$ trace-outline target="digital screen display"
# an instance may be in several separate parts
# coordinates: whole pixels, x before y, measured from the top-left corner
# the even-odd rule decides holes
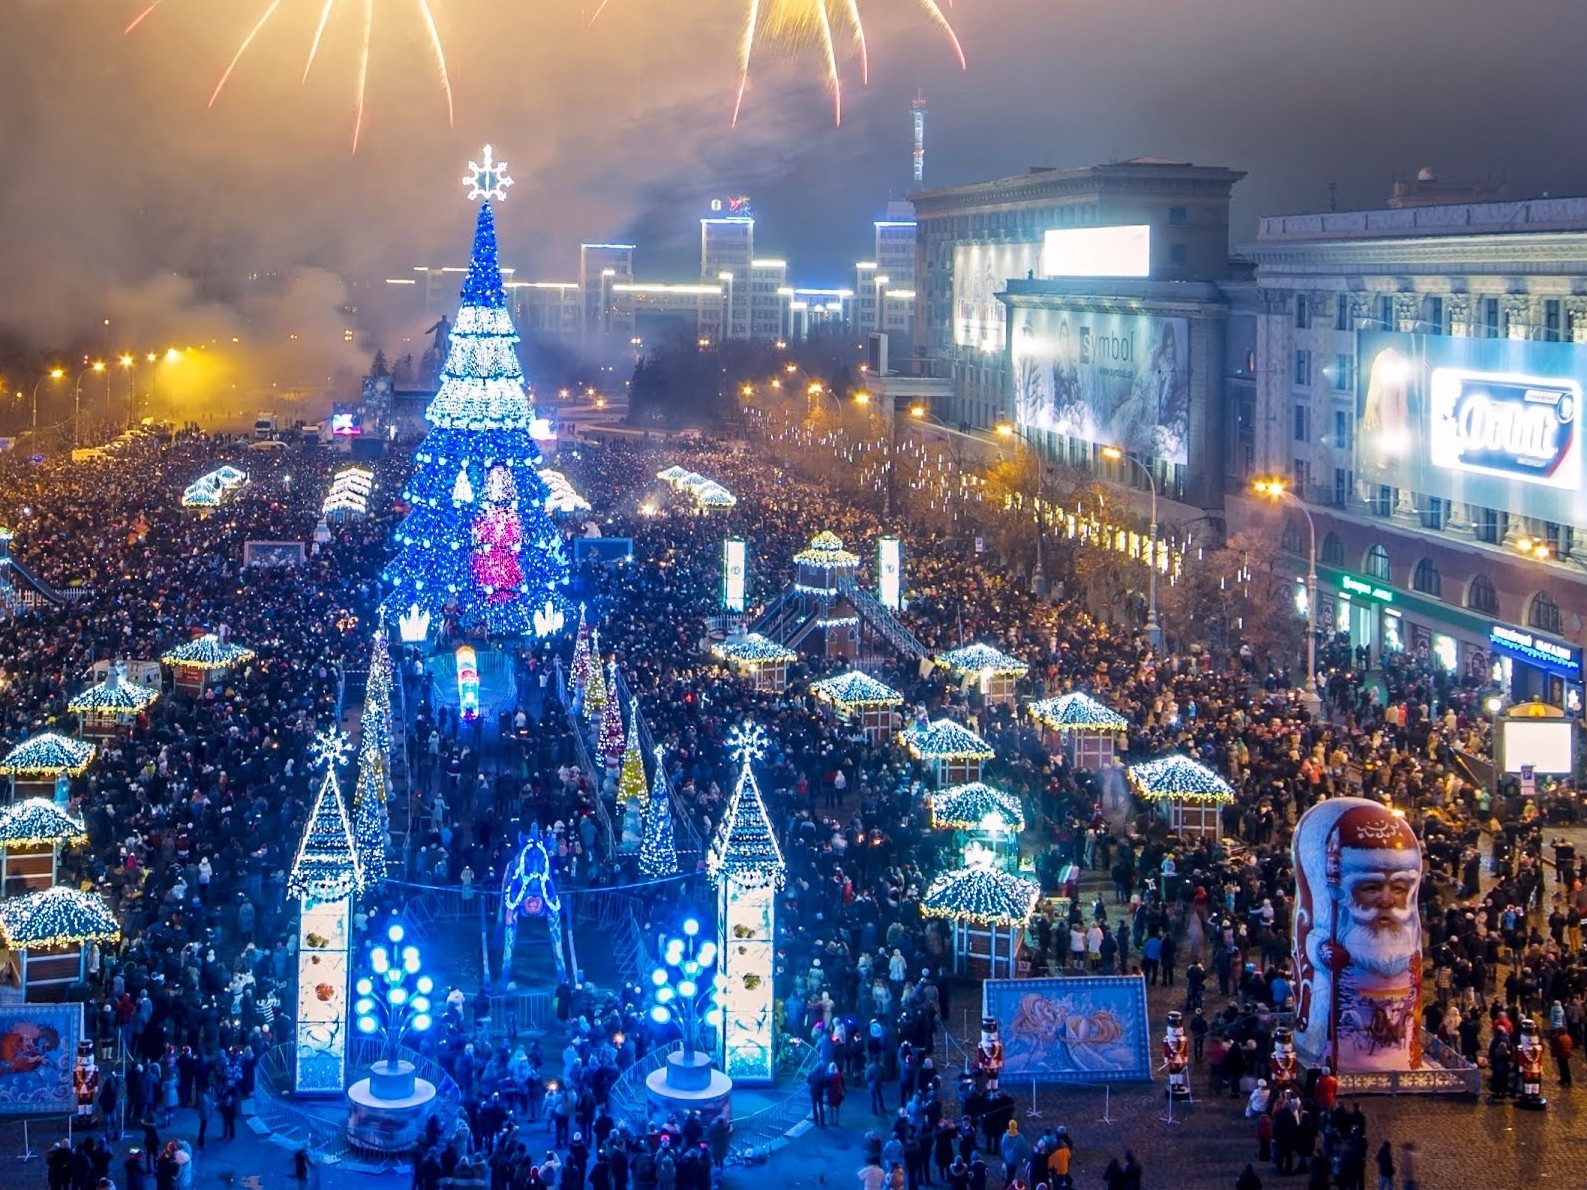
[[[1375,332],[1358,334],[1357,398],[1359,419],[1357,472],[1368,483],[1408,489],[1419,494],[1566,524],[1581,524],[1587,512],[1582,496],[1583,454],[1580,427],[1583,385],[1587,382],[1587,354],[1577,344]]]
[[[1041,275],[1046,278],[1079,277],[1147,278],[1150,274],[1150,225],[1141,224],[1101,227],[1050,229],[1045,232],[1041,263]]]
[[[1115,446],[1127,452],[1182,465],[1188,463],[1189,395],[1189,325],[1187,319],[1056,309],[1016,309],[1013,350],[1016,422],[1024,428],[1058,433],[1087,442]]]
[[[746,603],[747,553],[745,540],[730,537],[724,541],[723,564],[723,591],[724,607],[726,611],[736,613],[744,612]]]
[[[331,433],[336,436],[354,436],[362,434],[362,428],[356,415],[352,413],[333,413],[331,419]]]
[[[878,600],[886,609],[899,610],[901,601],[901,541],[898,537],[886,536],[878,540]]]
[[[955,246],[953,259],[954,339],[956,345],[994,353],[1002,352],[1005,345],[1006,308],[996,295],[1005,291],[1008,279],[1023,279],[1033,274],[1041,266],[1042,244],[1034,242],[1022,243],[962,244]]]
[[[1565,719],[1544,720],[1523,720],[1501,720],[1503,735],[1503,771],[1508,774],[1519,774],[1523,766],[1530,766],[1539,774],[1570,774],[1573,770],[1573,746],[1576,726],[1573,720]]]

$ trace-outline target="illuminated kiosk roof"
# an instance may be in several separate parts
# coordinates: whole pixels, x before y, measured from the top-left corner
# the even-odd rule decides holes
[[[68,710],[74,713],[93,712],[115,712],[132,714],[142,710],[160,698],[160,690],[126,680],[121,665],[111,665],[104,680],[86,689],[68,702]]]
[[[771,826],[758,786],[746,758],[742,764],[740,777],[725,814],[712,841],[707,858],[707,870],[713,882],[719,884],[726,879],[747,888],[779,887],[784,879],[785,863]]]
[[[87,769],[95,754],[95,745],[51,732],[45,732],[26,740],[12,749],[0,762],[0,773],[16,776],[54,775],[64,770],[72,775],[78,775]]]
[[[674,465],[656,473],[656,477],[670,483],[676,483],[693,473],[678,465]]]
[[[35,797],[11,804],[0,813],[0,846],[25,847],[53,844],[78,844],[88,840],[84,822],[49,799]]]
[[[1076,691],[1034,702],[1028,708],[1028,713],[1039,722],[1053,730],[1070,730],[1079,729],[1109,731],[1126,729],[1129,724],[1125,717],[1083,692]]]
[[[834,532],[823,530],[814,537],[807,548],[794,555],[794,561],[801,565],[824,568],[858,567],[860,560],[858,556],[844,549],[842,541]]]
[[[1235,799],[1232,787],[1211,769],[1184,756],[1176,754],[1132,766],[1126,772],[1142,798],[1155,801],[1232,803]]]
[[[936,662],[956,674],[979,673],[1020,676],[1028,672],[1028,665],[1022,661],[985,644],[976,643],[953,650],[938,656]]]
[[[898,734],[909,752],[918,759],[942,760],[947,759],[990,759],[996,754],[988,743],[972,731],[949,719],[939,719],[924,727],[912,727]]]
[[[795,661],[798,653],[757,633],[749,633],[742,636],[730,638],[714,645],[711,650],[713,654],[726,660],[760,664]]]
[[[930,796],[931,825],[941,829],[992,830],[1007,833],[1021,833],[1026,825],[1021,805],[1014,795],[979,782],[971,782],[934,791]]]
[[[1028,923],[1040,896],[1040,887],[1037,882],[984,866],[974,866],[939,875],[931,882],[921,903],[921,915],[995,926],[1021,927]]]
[[[64,885],[57,885],[0,902],[0,936],[11,949],[41,949],[78,945],[89,942],[109,943],[120,939],[120,926],[104,897]]]
[[[204,669],[225,668],[251,660],[256,654],[253,650],[231,642],[222,642],[216,634],[203,635],[171,650],[162,656],[162,661],[168,664]]]
[[[900,693],[878,680],[858,670],[853,670],[840,675],[810,683],[810,690],[819,699],[831,703],[841,710],[901,705],[903,701]]]

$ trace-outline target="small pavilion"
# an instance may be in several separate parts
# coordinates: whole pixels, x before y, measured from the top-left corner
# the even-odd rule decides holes
[[[105,898],[63,884],[0,901],[0,945],[18,958],[24,1001],[51,1002],[66,1000],[73,985],[83,982],[89,945],[115,943],[120,937],[119,923]]]
[[[96,750],[93,743],[50,732],[45,732],[29,738],[10,750],[0,762],[0,773],[10,778],[12,801],[35,796],[53,798],[59,781],[64,777],[79,777],[90,765]]]
[[[1062,752],[1076,769],[1099,770],[1111,766],[1115,761],[1118,737],[1130,726],[1126,718],[1084,692],[1072,691],[1061,695],[1032,702],[1026,710],[1042,729],[1049,750]]]
[[[895,708],[904,703],[901,694],[884,683],[858,670],[852,670],[836,676],[810,683],[810,691],[820,701],[829,705],[843,718],[863,728],[869,743],[876,745],[885,743],[893,734]]]
[[[988,645],[976,643],[943,653],[936,658],[937,665],[944,667],[962,687],[969,683],[982,695],[987,705],[1004,705],[1014,703],[1016,683],[1028,672],[1028,664]]]
[[[979,864],[937,876],[928,888],[921,904],[922,916],[946,919],[952,924],[955,972],[982,978],[1011,978],[1017,975],[1021,940],[1040,896],[1039,883]]]
[[[68,711],[79,715],[80,733],[84,738],[102,741],[131,733],[138,715],[160,698],[159,689],[134,683],[125,677],[124,667],[118,663],[112,663],[104,680],[84,690],[68,703]]]
[[[222,641],[216,634],[207,633],[169,651],[160,660],[172,667],[175,677],[175,689],[194,696],[201,695],[209,685],[226,682],[232,669],[254,658],[255,651],[228,641]]]
[[[1175,754],[1132,766],[1127,770],[1130,781],[1139,796],[1167,821],[1170,833],[1186,839],[1217,839],[1221,837],[1221,809],[1235,800],[1232,787],[1213,770],[1182,755]]]
[[[60,849],[88,841],[83,820],[51,800],[35,797],[10,804],[0,811],[0,896],[7,897],[50,887],[55,883]]]
[[[942,786],[981,781],[983,763],[996,754],[989,744],[974,732],[950,719],[942,718],[922,727],[911,727],[899,733],[899,738],[912,756],[930,768],[935,785]]]
[[[711,647],[711,653],[727,662],[737,675],[752,682],[755,689],[775,693],[783,692],[787,685],[788,666],[799,658],[796,651],[753,632],[725,639]]]

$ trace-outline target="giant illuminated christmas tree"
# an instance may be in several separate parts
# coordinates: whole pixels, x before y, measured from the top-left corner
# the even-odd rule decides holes
[[[493,163],[487,146],[483,166],[471,164],[470,197],[482,197],[470,263],[437,392],[424,414],[432,428],[415,454],[415,470],[403,495],[412,508],[396,532],[398,553],[384,575],[395,587],[388,604],[400,614],[416,605],[438,624],[453,616],[464,633],[511,637],[533,632],[535,611],[562,606],[567,565],[559,533],[545,512],[548,489],[538,473],[541,455],[529,431],[534,416],[515,349],[517,339],[499,266],[491,199],[502,199],[510,182],[503,163]]]

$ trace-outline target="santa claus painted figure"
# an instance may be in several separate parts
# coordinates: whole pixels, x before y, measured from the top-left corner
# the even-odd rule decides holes
[[[976,1066],[985,1081],[986,1089],[990,1092],[998,1092],[1000,1073],[1003,1063],[1003,1045],[1000,1039],[997,1021],[991,1017],[984,1017],[976,1056]]]
[[[1169,1094],[1176,1098],[1187,1098],[1190,1093],[1188,1082],[1189,1044],[1183,1025],[1183,1014],[1178,1011],[1171,1011],[1167,1014],[1165,1032],[1162,1043],[1163,1063],[1167,1073]]]
[[[1340,1073],[1419,1069],[1422,1065],[1419,1027],[1422,977],[1421,928],[1417,902],[1423,862],[1419,843],[1406,821],[1378,802],[1357,798],[1335,798],[1315,804],[1298,822],[1292,844],[1297,893],[1294,923],[1294,956],[1299,979],[1293,1031],[1299,1056],[1314,1064],[1325,1062]]]

